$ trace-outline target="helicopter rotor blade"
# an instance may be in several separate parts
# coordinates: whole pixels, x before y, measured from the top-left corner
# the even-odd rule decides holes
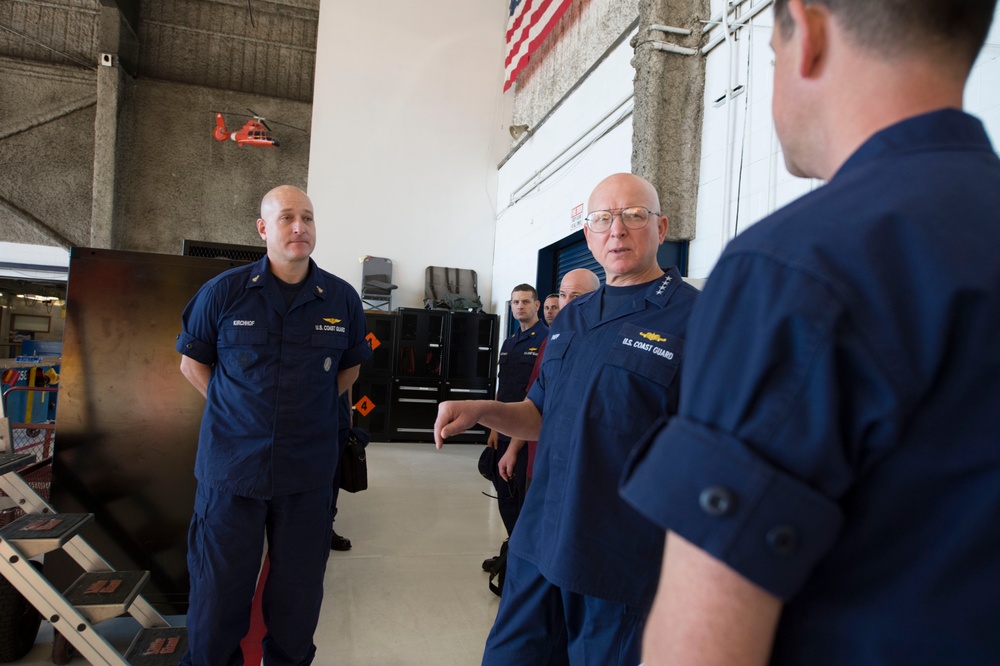
[[[293,129],[303,132],[307,132],[307,130],[300,128],[296,126],[281,122],[280,121],[270,120],[272,123]]]
[[[265,117],[261,116],[248,107],[247,106],[247,110],[253,114],[253,118],[262,124],[268,131],[272,131],[267,123]]]

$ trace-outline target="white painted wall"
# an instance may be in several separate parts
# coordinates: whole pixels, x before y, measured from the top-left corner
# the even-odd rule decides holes
[[[773,66],[769,42],[774,21],[772,7],[767,7],[740,29],[731,49],[724,41],[707,55],[705,107],[696,238],[691,244],[689,258],[689,276],[706,278],[726,244],[733,236],[777,209],[820,185],[820,181],[793,177],[787,172],[771,119],[771,101]],[[966,110],[984,120],[995,146],[1000,146],[1000,27],[995,21],[987,43],[971,74],[965,101]],[[714,106],[713,102],[724,95],[729,88],[744,85],[744,93],[730,99],[730,106]],[[741,0],[737,16],[748,14],[755,6],[770,5],[770,0]],[[718,18],[727,0],[712,0],[712,18]],[[733,65],[733,84],[729,84],[731,53]],[[716,26],[710,33],[710,37],[721,34]],[[730,127],[727,152],[727,119]],[[731,177],[726,184],[727,164]]]
[[[393,280],[398,286],[392,306],[423,307],[424,271],[429,264],[477,270],[483,303],[490,300],[494,241],[497,166],[510,144],[501,90],[507,5],[493,2],[448,2],[446,8],[401,0],[365,3],[321,0],[308,191],[315,205],[319,230],[314,259],[361,290],[361,255],[388,257],[394,264]]]
[[[572,214],[574,207],[583,204],[596,184],[611,173],[631,171],[633,69],[630,63],[633,51],[626,39],[534,134],[526,138],[516,153],[501,167],[499,176],[496,257],[493,268],[494,291],[492,311],[503,314],[511,289],[521,282],[535,283],[538,251],[581,228],[582,216],[574,221]],[[554,160],[555,164],[537,177],[535,173]],[[604,136],[588,147],[593,140],[605,132]]]
[[[735,234],[822,183],[818,181],[793,177],[787,172],[771,120],[772,54],[769,43],[774,18],[769,0],[738,0],[737,18],[762,5],[767,6],[739,30],[731,49],[724,41],[707,54],[705,103],[696,237],[689,249],[689,277],[706,278],[726,245]],[[494,306],[499,313],[511,286],[534,277],[538,250],[571,233],[567,211],[584,200],[598,180],[611,172],[630,169],[631,127],[627,122],[590,149],[588,156],[542,187],[539,193],[503,211],[511,189],[525,180],[572,138],[586,129],[631,90],[633,72],[628,60],[633,52],[626,42],[595,72],[500,171],[500,213],[498,217]],[[1000,147],[1000,25],[995,21],[986,46],[970,77],[965,103],[967,110],[983,119],[996,147]],[[714,104],[729,88],[742,85],[743,92],[720,105]],[[711,0],[712,18],[718,18],[727,0]],[[717,27],[710,30],[709,39],[721,33]],[[730,83],[730,56],[734,67]]]

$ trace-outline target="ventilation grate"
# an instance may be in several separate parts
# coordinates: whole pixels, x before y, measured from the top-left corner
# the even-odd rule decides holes
[[[254,262],[266,255],[266,248],[255,246],[198,241],[185,239],[183,243],[182,255],[187,256],[214,258],[222,258],[237,261]]]

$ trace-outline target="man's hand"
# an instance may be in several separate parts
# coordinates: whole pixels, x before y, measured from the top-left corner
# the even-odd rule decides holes
[[[511,481],[515,476],[514,468],[520,451],[526,443],[524,439],[512,438],[506,451],[498,463],[498,470],[501,478],[507,481]]]
[[[498,463],[498,469],[500,477],[505,481],[510,481],[515,477],[514,470],[517,457],[517,452],[508,448]]]
[[[482,410],[482,401],[468,400],[470,401],[446,401],[439,404],[438,409],[438,414],[434,427],[435,446],[439,449],[443,446],[444,440],[449,437],[462,433],[472,427],[479,421]]]
[[[488,447],[496,449],[498,445],[498,433],[494,430],[491,429],[487,441],[487,445]]]
[[[462,433],[478,423],[497,432],[491,434],[492,446],[496,447],[496,435],[500,433],[524,439],[537,440],[541,425],[541,414],[532,402],[526,399],[522,402],[506,403],[490,400],[447,401],[439,404],[437,417],[434,428],[436,445],[440,450],[444,439]]]

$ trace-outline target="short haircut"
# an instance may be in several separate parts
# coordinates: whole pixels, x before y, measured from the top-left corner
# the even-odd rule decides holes
[[[805,5],[820,4],[826,7],[860,47],[889,57],[931,49],[938,55],[952,54],[962,58],[962,63],[971,68],[988,34],[997,0],[803,0]],[[786,40],[795,28],[788,10],[788,0],[774,0],[774,12],[781,37]]]
[[[533,300],[539,300],[537,291],[534,287],[528,284],[523,283],[518,285],[513,288],[511,293],[519,291],[531,292]]]
[[[559,295],[558,293],[550,293],[550,294],[546,296],[544,300],[547,300],[551,298],[555,298],[558,299]]]

